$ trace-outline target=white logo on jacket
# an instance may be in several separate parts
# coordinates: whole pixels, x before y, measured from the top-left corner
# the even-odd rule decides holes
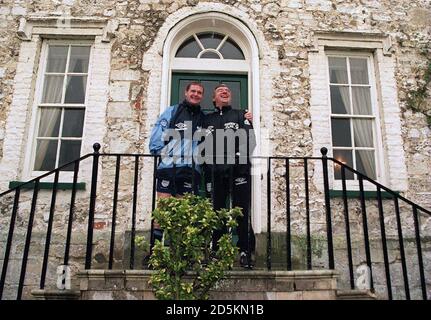
[[[224,129],[235,129],[235,130],[239,129],[239,124],[234,122],[228,122],[224,124]]]
[[[214,126],[208,126],[206,129],[206,133],[205,135],[207,136],[213,133],[211,132],[214,132]]]
[[[183,123],[177,123],[175,126],[175,130],[180,131],[188,130],[187,129],[187,124]]]
[[[242,178],[242,177],[240,178],[236,178],[235,181],[235,185],[247,184],[245,183],[247,183],[247,179],[246,178]]]
[[[166,119],[162,119],[160,122],[161,127],[166,128],[168,125],[168,121]]]

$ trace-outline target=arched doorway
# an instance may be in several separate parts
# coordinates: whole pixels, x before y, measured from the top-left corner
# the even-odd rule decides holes
[[[257,139],[256,154],[260,154],[260,120],[259,79],[259,52],[256,40],[249,28],[241,21],[228,15],[218,12],[207,12],[190,16],[177,23],[168,33],[163,46],[163,58],[161,92],[161,113],[168,106],[183,100],[184,85],[191,80],[199,80],[204,84],[206,94],[202,104],[205,110],[213,110],[212,103],[212,90],[218,83],[223,82],[231,86],[234,93],[233,107],[252,110],[254,118],[254,127]],[[252,184],[253,201],[252,199],[253,225],[255,232],[261,232],[261,217],[260,213],[261,195],[260,172],[255,169]]]

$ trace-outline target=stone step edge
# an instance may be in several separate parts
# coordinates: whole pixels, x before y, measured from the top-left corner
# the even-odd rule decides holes
[[[234,270],[232,271],[225,271],[225,276],[229,278],[233,276],[243,278],[253,277],[258,278],[264,277],[267,278],[276,277],[293,278],[298,279],[305,278],[309,279],[316,278],[335,278],[339,276],[339,272],[332,270],[306,270],[284,271],[276,270],[278,271],[252,270]],[[135,277],[152,275],[156,271],[152,270],[87,270],[83,271],[77,271],[77,277],[90,277],[94,278],[103,277],[107,277],[130,276]],[[193,275],[193,272],[188,272],[187,275]]]
[[[377,295],[370,290],[364,289],[351,289],[347,290],[336,290],[337,300],[376,300],[378,299]]]

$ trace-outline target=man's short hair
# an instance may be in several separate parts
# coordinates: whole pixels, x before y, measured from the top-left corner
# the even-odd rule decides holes
[[[215,93],[216,90],[221,87],[225,87],[230,90],[229,86],[223,83],[221,83],[215,87],[213,92]]]
[[[202,84],[200,82],[194,81],[189,83],[188,84],[186,87],[185,91],[189,91],[190,87],[194,85],[197,86],[201,87],[202,88],[202,92],[204,92],[204,88]]]

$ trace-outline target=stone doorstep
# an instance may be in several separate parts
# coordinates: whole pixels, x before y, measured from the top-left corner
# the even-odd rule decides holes
[[[308,299],[317,300],[323,299],[328,300],[336,299],[336,294],[338,273],[330,270],[281,271],[267,271],[251,270],[249,271],[227,271],[225,277],[210,294],[213,299],[281,299],[304,300]],[[148,270],[88,270],[77,273],[80,280],[80,288],[83,298],[100,297],[104,296],[103,292],[111,292],[110,296],[122,297],[121,292],[128,292],[136,294],[143,293],[142,297],[148,299],[154,298],[151,288],[148,282],[149,278],[154,271]]]
[[[33,289],[35,290],[31,290],[31,295],[37,300],[79,300],[81,296],[81,292],[77,290],[51,290],[37,289]]]
[[[320,270],[312,271],[306,270],[308,271],[234,271],[226,272],[227,277],[222,281],[216,290],[231,291],[237,291],[241,290],[250,292],[251,291],[280,292],[315,290],[336,290],[336,280],[338,276],[338,273],[328,270]]]

